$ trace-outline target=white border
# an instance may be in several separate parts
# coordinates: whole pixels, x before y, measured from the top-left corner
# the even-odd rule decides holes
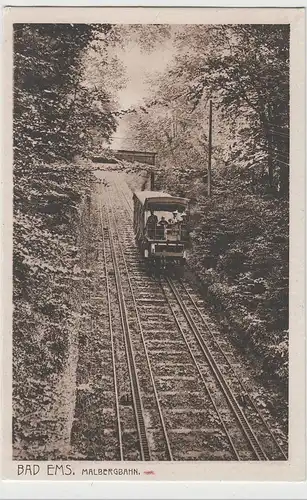
[[[27,499],[60,498],[67,499],[74,498],[83,499],[87,498],[100,499],[104,498],[125,499],[143,498],[148,499],[160,498],[183,499],[187,498],[200,499],[225,499],[229,498],[238,499],[278,499],[282,500],[293,499],[307,499],[307,482],[181,482],[146,482],[142,483],[126,482],[73,482],[67,483],[63,482],[1,481],[0,494],[0,499],[9,499],[22,498]],[[24,0],[0,0],[1,11],[4,6],[20,6],[25,7],[29,6],[89,7],[109,6],[114,7],[142,6],[169,7],[260,7],[306,7],[306,0],[293,2],[289,1],[237,1],[228,0],[218,1],[165,1],[161,0],[151,1],[110,1],[90,0],[86,1],[52,0],[34,0],[30,1]],[[306,144],[305,146],[305,159],[306,157]]]
[[[256,7],[277,8],[292,8],[307,7],[307,0],[295,0],[295,2],[288,0],[260,0],[256,1],[250,0],[193,0],[107,0],[22,0],[0,0],[0,7],[10,6],[33,7],[31,6],[50,7],[58,6],[63,7],[148,7],[210,7],[221,8],[225,7],[250,8]]]

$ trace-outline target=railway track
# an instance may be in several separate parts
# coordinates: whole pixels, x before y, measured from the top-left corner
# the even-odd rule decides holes
[[[151,400],[156,408],[163,434],[162,438],[164,450],[157,458],[163,459],[172,460],[172,455],[161,406],[158,395],[144,338],[133,288],[131,284],[130,273],[125,258],[116,223],[115,216],[110,200],[107,196],[107,201],[104,208],[108,227],[111,252],[121,320],[122,330],[124,334],[126,356],[128,363],[129,375],[134,411],[138,434],[138,440],[140,448],[141,459],[147,461],[151,459],[151,452],[148,440],[147,431],[145,423],[146,417],[146,413],[141,394],[140,379],[147,376],[147,382],[150,382],[153,392]],[[142,373],[138,365],[137,358],[142,353],[146,366],[146,374]]]
[[[75,457],[91,460],[121,460],[124,455],[126,437],[122,440],[122,434],[119,430],[122,424],[119,400],[120,380],[125,369],[124,362],[119,363],[117,345],[120,326],[116,317],[117,313],[117,302],[114,298],[113,284],[109,272],[112,265],[108,245],[108,238],[104,238],[106,228],[102,227],[99,215],[99,204],[94,194],[88,202],[88,209],[90,216],[83,225],[85,229],[82,260],[82,279],[84,283],[84,292],[81,299],[82,315],[78,338],[78,358],[76,378],[76,399],[73,422],[70,437],[70,443]],[[129,458],[135,459],[135,454],[131,454]]]
[[[115,283],[117,294],[120,318],[121,326],[124,338],[124,342],[128,369],[132,399],[138,437],[138,442],[140,450],[140,456],[141,460],[150,461],[150,451],[147,437],[144,413],[140,391],[139,383],[135,361],[135,356],[132,343],[127,311],[119,268],[118,260],[115,248],[114,237],[112,230],[112,226],[109,214],[108,208],[100,206],[100,212],[102,228],[104,232],[103,210],[105,210],[110,252],[113,266]],[[118,427],[118,435],[119,441],[121,444],[121,427]],[[118,394],[116,393],[118,413],[119,414]],[[121,455],[123,459],[122,445],[120,445],[121,449]],[[106,256],[106,247],[104,243],[104,250]],[[111,319],[110,306],[109,301],[109,313]],[[105,236],[104,241],[105,244]]]
[[[111,224],[109,212],[109,225],[113,225],[112,231],[116,233],[116,243],[112,242],[114,261],[114,270],[117,266],[116,284],[122,312],[122,322],[127,344],[131,343],[127,350],[130,367],[130,377],[136,388],[138,378],[134,352],[131,341],[132,337],[127,318],[126,300],[123,291],[120,292],[121,278],[115,250],[115,244],[120,251],[127,278],[133,306],[137,319],[144,352],[161,424],[167,447],[167,460],[172,459],[172,430],[166,430],[173,425],[164,400],[166,392],[159,390],[163,377],[159,373],[157,354],[150,346],[152,342],[145,333],[158,334],[157,326],[153,325],[152,331],[148,327],[148,315],[142,313],[142,303],[148,306],[150,302],[154,317],[158,306],[163,309],[166,325],[171,313],[173,324],[175,323],[177,335],[173,332],[173,342],[187,353],[191,365],[198,378],[198,388],[200,381],[207,399],[206,404],[210,404],[218,416],[218,426],[224,437],[223,447],[228,449],[229,459],[244,460],[285,460],[286,456],[267,423],[250,397],[248,408],[242,406],[239,402],[240,393],[248,391],[219,345],[195,300],[183,280],[175,281],[171,277],[166,276],[157,281],[148,277],[142,268],[136,250],[130,251],[134,241],[130,224],[121,225],[118,221],[130,219],[132,206],[127,193],[117,186],[110,187],[125,203],[117,207],[117,215],[121,215],[117,221],[109,199],[109,207],[113,220]],[[135,392],[134,403],[136,410],[140,440],[146,435],[146,426],[144,416],[142,419],[142,394],[139,386]],[[166,370],[171,351],[164,347],[159,354],[161,366]],[[142,456],[150,457],[149,446],[145,444]],[[174,366],[178,369],[180,356],[178,352]],[[253,429],[255,418],[257,422],[257,432]],[[151,291],[147,294],[143,290],[147,288]],[[170,333],[165,326],[166,337]],[[209,335],[204,339],[204,330]],[[167,354],[162,362],[163,352]],[[258,435],[261,427],[261,436]],[[163,320],[161,315],[160,324]]]
[[[236,399],[225,378],[221,372],[218,365],[213,357],[196,324],[180,295],[172,279],[166,276],[165,281],[169,286],[187,321],[212,372],[224,394],[241,428],[242,428],[248,442],[255,455],[258,460],[268,460],[267,455],[260,444],[256,436],[241,409]]]
[[[127,308],[135,310],[138,320],[138,328],[142,338],[142,347],[146,353],[146,362],[150,369],[150,382],[154,389],[155,397],[154,405],[158,406],[160,421],[163,431],[163,439],[167,444],[167,454],[162,455],[155,449],[155,457],[169,460],[184,459],[184,456],[178,454],[178,435],[181,431],[183,419],[187,423],[189,411],[196,422],[197,418],[200,423],[195,429],[186,429],[187,441],[191,432],[209,434],[209,438],[215,438],[215,433],[223,435],[219,437],[221,448],[218,453],[224,453],[227,459],[236,458],[231,447],[227,442],[227,435],[221,424],[214,423],[214,429],[205,430],[198,427],[204,423],[200,417],[204,416],[207,420],[209,413],[210,400],[204,390],[189,354],[185,349],[179,350],[181,340],[162,292],[160,285],[146,275],[145,269],[141,269],[137,251],[131,252],[130,236],[126,235],[128,239],[126,244],[122,246],[118,237],[116,241],[117,251],[122,254],[124,266],[120,274],[128,276],[129,290],[125,290],[125,297]],[[178,396],[175,389],[178,384],[189,384],[190,380],[186,373],[180,374],[180,368],[186,371],[187,366],[192,377],[194,392],[186,392],[186,397],[178,400],[177,405],[173,400],[170,404],[170,398]],[[203,451],[203,444],[200,443],[198,453],[203,453],[203,459],[215,459],[214,452]],[[173,374],[164,376],[168,362],[173,363],[173,370],[178,374],[175,381]],[[158,332],[161,317],[166,317],[168,325],[164,331]],[[151,300],[152,290],[156,285],[155,301]],[[174,425],[174,411],[176,413],[179,424]],[[155,334],[163,336],[162,342],[155,338]],[[131,330],[130,337],[136,342],[135,334]],[[161,311],[162,304],[166,305],[165,313]],[[149,305],[147,297],[146,286],[149,290]],[[114,231],[118,233],[116,224],[114,219]],[[125,239],[125,230],[121,234],[121,239]],[[172,339],[166,340],[164,335],[170,335]],[[146,397],[144,393],[149,390],[148,385],[143,393],[143,398]],[[132,299],[129,304],[128,291],[129,291]],[[108,202],[110,211],[112,212],[112,205]],[[161,448],[161,438],[159,442],[158,448]],[[169,390],[172,384],[174,390]],[[175,448],[174,455],[171,448]],[[139,356],[140,347],[137,354]]]
[[[117,376],[116,362],[116,358],[115,341],[113,328],[112,313],[111,299],[110,292],[110,284],[108,267],[107,256],[107,246],[105,234],[105,228],[103,222],[103,220],[101,204],[99,202],[99,212],[101,228],[101,232],[103,245],[103,249],[104,269],[106,290],[107,300],[108,322],[110,336],[110,340],[112,360],[112,369],[114,386],[115,404],[115,410],[116,422],[117,426],[116,431],[118,439],[119,459],[122,460],[124,459],[124,454],[122,436],[119,396]]]
[[[188,309],[192,307],[196,311],[198,318],[198,323],[193,320],[194,327],[204,329],[209,333],[209,338],[206,339],[206,344],[209,352],[213,351],[215,358],[219,359],[219,363],[217,366],[221,365],[226,373],[220,375],[230,378],[233,389],[227,388],[233,395],[236,404],[238,417],[248,422],[252,421],[257,423],[257,427],[262,430],[256,434],[260,434],[263,440],[264,435],[269,444],[269,458],[274,459],[286,460],[287,456],[282,447],[279,443],[255,402],[251,396],[249,389],[243,382],[220,345],[217,341],[208,323],[203,314],[188,290],[182,279],[172,282],[172,286],[177,298],[181,299],[185,294],[188,298],[189,304]],[[130,217],[133,208],[132,197],[128,195],[128,190],[122,192],[127,206],[130,212]],[[265,455],[259,449],[255,440],[258,441],[257,437],[251,436],[251,443],[253,450],[256,443],[256,448],[258,448],[258,453],[255,448],[256,455]],[[244,412],[242,412],[241,407],[236,398],[242,398],[242,394],[244,399]],[[232,378],[228,375],[232,372]],[[247,427],[244,421],[243,427]],[[248,414],[248,421],[245,415]],[[248,404],[245,403],[248,399]],[[199,320],[201,323],[199,326]]]
[[[193,323],[193,327],[200,336],[200,343],[212,354],[214,362],[222,377],[228,378],[229,382],[228,388],[232,393],[237,405],[238,414],[242,414],[244,419],[250,422],[257,423],[258,432],[266,441],[268,448],[269,459],[277,458],[280,460],[287,460],[287,456],[272,431],[250,394],[249,388],[245,385],[233,364],[224,350],[216,338],[208,321],[199,307],[185,284],[181,278],[176,284],[176,294],[179,295],[182,307],[187,308],[188,303],[190,310],[190,317]],[[206,338],[204,338],[204,333],[207,333]],[[244,411],[242,411],[241,404],[243,407]],[[236,402],[239,399],[241,403]]]
[[[176,341],[172,340],[171,342],[176,342],[177,347],[182,346],[182,352],[179,353],[181,358],[183,357],[183,352],[186,351],[185,361],[184,365],[188,365],[191,363],[195,372],[194,377],[195,377],[194,388],[199,384],[198,393],[205,392],[207,399],[202,404],[207,407],[211,404],[216,413],[219,415],[219,425],[229,443],[223,443],[224,448],[229,450],[229,455],[227,458],[239,459],[240,457],[233,443],[230,435],[215,405],[204,379],[199,371],[199,368],[188,345],[186,347],[182,342],[182,338],[183,333],[180,329],[180,324],[172,324],[176,331],[180,331]],[[173,356],[172,351],[169,351],[163,344],[163,350],[158,351],[160,358],[160,366],[165,370],[171,356]],[[146,288],[146,282],[149,278],[144,271],[141,278],[141,283],[137,284],[135,282],[135,287],[141,289],[145,286]],[[162,285],[158,284],[157,291],[153,291],[154,283],[151,279],[148,287],[150,291],[150,297],[153,293],[156,298]],[[137,254],[134,257],[135,261],[134,263],[130,262],[130,264],[139,267],[139,258]],[[131,243],[128,236],[127,246],[129,249],[128,255],[131,261]],[[146,311],[142,319],[145,326],[148,332],[148,327],[146,315]],[[155,337],[156,331],[154,329],[149,331],[151,337]],[[155,351],[151,350],[151,357],[155,357]],[[244,457],[253,458],[245,452]],[[169,305],[166,300],[168,315],[169,313]],[[162,301],[160,298],[160,301],[164,302],[166,297],[162,296]],[[162,354],[165,359],[163,363],[161,359]],[[155,316],[159,316],[159,311],[158,309]],[[149,343],[154,341],[148,339]],[[214,426],[218,427],[217,422]],[[193,407],[190,401],[189,405]],[[152,302],[150,298],[148,302]],[[197,411],[196,407],[193,411]],[[167,316],[166,312],[164,315]],[[175,335],[173,331],[173,336]],[[154,304],[152,304],[153,308]]]

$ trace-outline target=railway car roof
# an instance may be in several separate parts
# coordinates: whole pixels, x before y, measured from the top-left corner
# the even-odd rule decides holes
[[[167,193],[159,191],[154,191],[147,190],[143,191],[138,191],[134,192],[134,194],[143,204],[149,198],[172,197],[171,196],[171,195]]]
[[[144,191],[136,191],[134,194],[139,200],[142,204],[161,201],[162,202],[187,205],[187,204],[189,200],[185,198],[177,197],[175,197],[167,193],[159,191],[153,191],[148,190]]]

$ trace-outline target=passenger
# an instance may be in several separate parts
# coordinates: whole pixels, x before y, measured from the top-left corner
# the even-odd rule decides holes
[[[167,226],[168,224],[164,216],[162,216],[160,222],[159,220],[159,225],[162,226]]]
[[[148,218],[147,221],[147,227],[155,227],[157,225],[158,221],[158,217],[155,215],[153,210],[151,210],[150,213],[151,214]]]
[[[167,225],[167,221],[164,219],[166,218],[162,216],[160,221],[159,222],[157,226],[157,230],[156,231],[158,240],[159,239],[164,239],[165,237],[165,229]]]
[[[173,217],[172,219],[168,219],[168,223],[170,226],[174,226],[172,225],[177,224],[178,220],[177,217],[178,212],[176,211],[173,212]]]
[[[187,215],[184,211],[182,214],[181,212],[181,218],[180,222],[182,226],[183,224],[183,226],[187,224]]]
[[[187,215],[184,211],[181,215],[180,225],[181,239],[183,240],[187,240],[188,238],[188,232],[187,219]]]
[[[159,218],[155,215],[153,210],[151,210],[150,213],[151,215],[148,217],[146,225],[148,236],[150,238],[155,238],[156,234],[156,230],[158,219]]]
[[[173,210],[173,215],[172,224],[174,225],[178,224],[179,220],[178,219],[178,212],[176,209],[174,212]]]

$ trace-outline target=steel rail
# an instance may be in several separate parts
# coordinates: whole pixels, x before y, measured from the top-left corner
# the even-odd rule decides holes
[[[166,301],[170,309],[174,319],[177,327],[182,337],[190,355],[193,361],[199,376],[202,381],[204,385],[210,400],[218,416],[225,433],[232,449],[238,461],[241,460],[238,452],[228,431],[225,423],[221,415],[219,410],[216,405],[210,391],[203,374],[195,357],[190,346],[185,334],[179,322],[175,312],[166,294],[161,281],[159,279],[159,283],[163,292]]]
[[[132,285],[130,276],[125,256],[123,250],[122,244],[120,241],[117,225],[115,225],[119,243],[119,249],[120,249],[125,268],[130,291],[137,319],[138,326],[144,350],[151,381],[156,401],[162,428],[165,439],[169,460],[172,461],[173,459],[170,442],[167,431],[165,423],[161,405],[155,381],[147,347],[139,314],[134,291]],[[115,215],[113,210],[111,206],[112,215],[115,220]]]
[[[143,406],[142,403],[138,378],[136,369],[129,325],[128,321],[125,301],[123,292],[119,267],[116,255],[110,219],[107,208],[107,217],[109,229],[111,254],[117,291],[122,328],[124,335],[125,348],[128,364],[128,368],[131,385],[131,389],[134,411],[138,433],[141,457],[143,461],[151,461],[150,450],[146,430]]]
[[[234,367],[226,354],[223,349],[220,345],[211,329],[209,325],[195,301],[186,287],[181,279],[180,282],[195,309],[198,313],[201,319],[212,339],[222,354],[228,365],[230,367],[239,383],[249,399],[254,409],[260,418],[263,424],[266,428],[272,438],[278,449],[285,459],[288,459],[284,451],[277,441],[273,433],[268,424],[265,420],[261,412],[257,407],[248,389],[237,373]]]
[[[99,208],[100,218],[102,237],[103,243],[104,265],[106,285],[107,300],[108,306],[109,325],[112,357],[113,375],[114,382],[115,402],[117,418],[117,427],[119,443],[120,456],[120,460],[123,461],[123,451],[122,436],[120,415],[119,404],[119,397],[117,383],[116,363],[115,352],[114,338],[112,322],[112,314],[111,307],[110,290],[107,265],[106,249],[106,245],[104,231],[103,219],[102,212],[101,201],[100,199]]]
[[[207,360],[217,380],[237,419],[252,449],[259,460],[268,460],[267,456],[254,433],[250,425],[237,402],[233,393],[220,370],[209,349],[206,343],[203,339],[196,324],[182,300],[171,278],[165,277],[166,281],[169,285],[181,309],[184,314],[189,325],[197,340],[199,345]]]

